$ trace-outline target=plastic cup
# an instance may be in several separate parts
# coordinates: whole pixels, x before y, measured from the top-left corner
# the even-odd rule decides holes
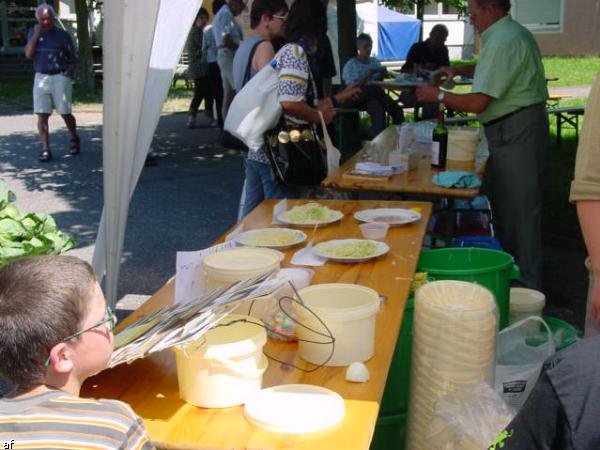
[[[384,239],[386,236],[389,228],[389,224],[381,222],[370,222],[368,223],[364,223],[358,226],[361,230],[363,237],[367,239]]]

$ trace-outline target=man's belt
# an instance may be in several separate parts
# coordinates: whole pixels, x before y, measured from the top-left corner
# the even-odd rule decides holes
[[[542,103],[538,103],[538,104],[529,105],[527,106],[521,107],[511,112],[497,118],[491,120],[482,124],[485,126],[489,126],[500,122],[526,109],[534,107],[540,105],[542,105]]]
[[[55,71],[52,71],[38,72],[45,75],[54,75],[63,73],[65,71],[59,70],[53,70]]]

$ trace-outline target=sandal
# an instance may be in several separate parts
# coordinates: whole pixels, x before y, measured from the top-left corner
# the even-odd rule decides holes
[[[52,156],[51,152],[49,148],[44,148],[40,154],[39,159],[40,162],[47,162],[51,160],[52,160]]]
[[[70,142],[70,149],[69,153],[72,155],[76,155],[80,153],[80,137],[78,136],[76,137],[71,139]]]

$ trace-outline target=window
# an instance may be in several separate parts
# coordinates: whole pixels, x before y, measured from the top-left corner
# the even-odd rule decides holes
[[[458,13],[457,9],[454,7],[446,5],[440,2],[432,2],[425,5],[424,8],[424,15],[432,15],[436,16],[449,15],[456,16]],[[416,13],[416,6],[415,8],[415,15]]]
[[[533,31],[560,31],[562,26],[563,8],[563,4],[564,0],[513,0],[511,12],[513,18],[526,27]]]

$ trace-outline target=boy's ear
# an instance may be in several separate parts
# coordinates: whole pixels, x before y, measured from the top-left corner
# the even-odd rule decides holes
[[[69,348],[66,343],[61,342],[53,347],[50,351],[49,360],[50,358],[50,367],[56,374],[67,374],[72,371],[74,366],[71,357],[71,353]]]

